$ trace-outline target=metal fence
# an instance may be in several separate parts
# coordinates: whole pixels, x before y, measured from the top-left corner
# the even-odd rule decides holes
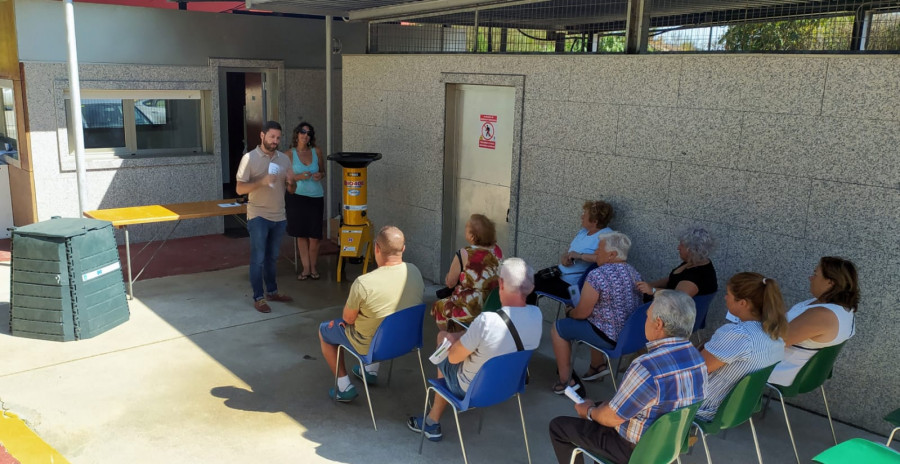
[[[860,0],[802,1],[742,0],[652,0],[649,5],[647,53],[705,52],[836,52],[853,53],[876,52],[900,52],[900,0],[866,1]],[[625,34],[629,0],[527,0],[474,9],[369,23],[369,53],[621,53],[625,51]]]

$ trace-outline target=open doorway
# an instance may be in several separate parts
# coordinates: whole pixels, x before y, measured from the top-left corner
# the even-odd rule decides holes
[[[259,134],[267,117],[266,73],[260,72],[226,71],[224,78],[225,89],[224,116],[225,135],[223,142],[223,198],[236,198],[236,174],[243,155],[254,148],[259,142]],[[225,234],[231,236],[247,236],[247,228],[236,219],[230,216],[225,219]]]

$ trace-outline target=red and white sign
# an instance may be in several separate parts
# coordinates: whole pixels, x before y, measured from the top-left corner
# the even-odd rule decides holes
[[[480,114],[480,120],[482,124],[479,140],[479,147],[487,149],[495,149],[496,145],[496,131],[495,124],[498,119],[496,115],[490,115]]]

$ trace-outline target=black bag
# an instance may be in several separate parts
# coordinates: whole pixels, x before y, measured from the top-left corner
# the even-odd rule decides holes
[[[444,287],[435,291],[435,294],[438,299],[445,299],[451,297],[455,289],[459,285],[458,281],[454,287]],[[461,270],[462,270],[462,264],[461,255],[459,251],[456,252],[456,257],[459,261]]]
[[[558,266],[552,266],[538,271],[536,274],[537,279],[542,280],[550,280],[561,277],[562,273]]]

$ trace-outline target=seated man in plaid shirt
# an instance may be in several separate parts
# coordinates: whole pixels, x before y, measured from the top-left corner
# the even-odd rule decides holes
[[[574,405],[579,417],[561,416],[552,420],[549,428],[553,448],[560,464],[569,462],[572,452],[577,446],[615,463],[627,463],[642,434],[663,414],[702,401],[705,395],[707,372],[703,357],[688,340],[693,327],[696,311],[693,300],[685,294],[674,290],[656,291],[654,302],[647,311],[646,331],[648,353],[638,357],[631,363],[615,396],[608,402],[594,402],[586,397],[584,403]]]

